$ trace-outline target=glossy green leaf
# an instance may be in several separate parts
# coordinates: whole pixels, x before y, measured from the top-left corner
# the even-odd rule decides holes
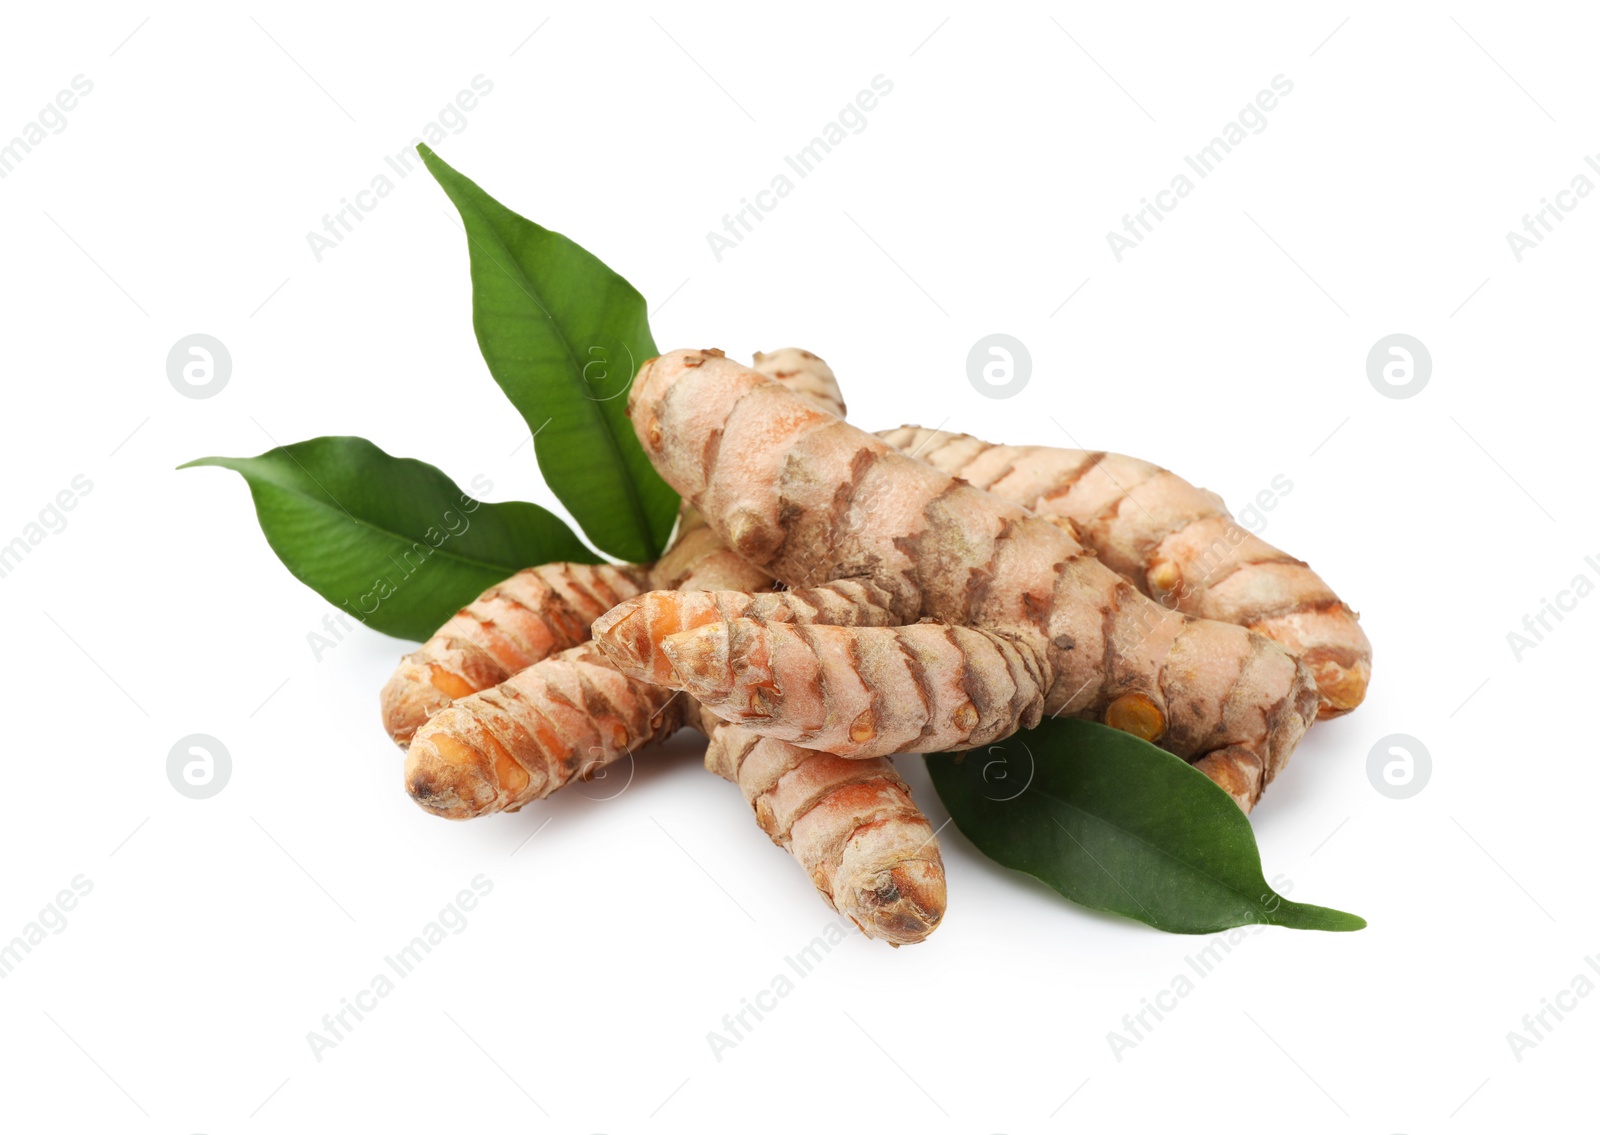
[[[1060,718],[986,748],[965,753],[929,755],[925,760],[936,789],[960,830],[986,855],[1009,868],[1031,874],[1076,903],[1141,920],[1160,930],[1201,934],[1256,923],[1329,931],[1358,930],[1366,925],[1362,918],[1336,910],[1293,902],[1275,893],[1265,880],[1251,826],[1229,795],[1179,758],[1131,735],[1096,723]]]
[[[280,447],[252,458],[207,457],[180,467],[217,466],[239,472],[247,481],[266,540],[291,573],[340,609],[389,635],[424,640],[461,607],[491,585],[528,566],[560,561],[599,562],[562,520],[531,502],[485,503],[472,498],[436,467],[416,460],[392,457],[368,441],[353,437],[323,437]]]
[[[574,242],[507,209],[424,147],[418,146],[424,162],[459,211],[468,238],[475,333],[490,372],[533,431],[536,455],[544,480],[599,549],[635,563],[653,561],[665,547],[676,520],[678,497],[653,469],[627,418],[627,393],[640,366],[657,352],[649,331],[646,301],[628,282]]]

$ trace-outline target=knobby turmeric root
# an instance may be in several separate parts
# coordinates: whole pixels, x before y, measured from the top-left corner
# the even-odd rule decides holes
[[[869,936],[898,945],[922,941],[938,926],[946,907],[946,880],[935,832],[888,759],[848,760],[766,738],[702,712],[690,700],[688,712],[709,739],[706,767],[739,786],[762,828],[775,843],[793,853],[821,893]]]
[[[871,757],[906,751],[939,752],[987,745],[1042,720],[1045,690],[1044,663],[1032,649],[988,630],[934,622],[892,627],[811,626],[742,615],[663,637],[657,657],[642,655],[652,672],[674,687],[690,690],[703,707],[725,719],[749,724],[761,734],[847,757]],[[625,641],[626,628],[612,633],[605,623],[618,615],[629,623],[642,604],[627,603],[596,625],[597,640],[608,646]],[[659,601],[659,593],[649,593],[645,602]]]
[[[457,820],[498,811],[513,811],[690,723],[708,734],[707,767],[739,786],[768,837],[796,857],[825,899],[869,935],[896,945],[924,940],[941,921],[946,901],[943,869],[935,833],[888,760],[848,761],[751,734],[701,712],[693,700],[664,687],[623,675],[589,642],[535,662],[494,687],[460,695],[415,731],[406,760],[406,786],[422,808]],[[892,620],[878,592],[866,585],[763,594],[772,579],[735,554],[690,509],[673,546],[647,574],[652,587],[689,589],[684,603],[655,609],[646,618],[661,631],[686,629],[748,613],[780,625],[825,620],[855,625],[883,625]],[[844,409],[830,370],[810,353],[790,350],[756,358],[764,367],[826,409]]]
[[[753,369],[778,381],[795,393],[842,419],[847,416],[847,408],[842,399],[835,375],[825,362],[811,352],[796,348],[785,348],[769,354],[755,353]]]
[[[405,658],[384,687],[380,697],[385,728],[399,745],[405,747],[418,727],[453,700],[497,684],[535,661],[587,640],[589,623],[616,603],[640,592],[646,585],[645,573],[631,567],[559,563],[529,568],[490,588],[446,623],[431,639]]]
[[[1114,454],[1036,446],[993,445],[969,436],[904,425],[876,436],[949,474],[1046,517],[1069,521],[1081,542],[1142,592],[1170,608],[1198,617],[1245,626],[1276,641],[1311,668],[1320,696],[1319,718],[1330,718],[1349,712],[1362,702],[1370,679],[1371,646],[1354,613],[1310,567],[1240,527],[1220,498],[1149,462]]]
[[[453,701],[418,729],[407,752],[405,775],[408,791],[422,808],[447,818],[463,819],[500,811],[515,811],[528,802],[543,798],[575,778],[672,734],[682,725],[683,699],[672,691],[628,679],[609,662],[594,642],[586,642],[528,666],[498,685]]]
[[[1251,630],[1174,613],[1140,593],[1061,527],[904,454],[809,404],[763,375],[711,351],[676,351],[645,363],[629,396],[635,430],[659,471],[733,550],[793,588],[870,583],[899,627],[849,626],[822,630],[739,616],[681,631],[670,617],[642,634],[633,616],[649,607],[666,611],[690,601],[666,592],[638,596],[607,615],[597,640],[627,674],[643,678],[670,674],[670,684],[699,698],[718,716],[764,735],[857,758],[923,749],[972,747],[1062,712],[1126,725],[1197,765],[1249,810],[1316,715],[1319,697],[1310,672],[1283,648]]]

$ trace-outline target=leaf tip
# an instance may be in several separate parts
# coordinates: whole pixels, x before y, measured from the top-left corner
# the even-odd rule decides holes
[[[425,168],[439,181],[441,172],[455,173],[453,168],[436,154],[426,143],[418,142],[416,146],[416,150],[422,161]]]
[[[1353,932],[1365,929],[1368,925],[1367,920],[1356,914],[1311,904],[1285,902],[1279,910],[1279,917],[1272,920],[1277,924],[1294,929],[1317,930],[1327,932]]]

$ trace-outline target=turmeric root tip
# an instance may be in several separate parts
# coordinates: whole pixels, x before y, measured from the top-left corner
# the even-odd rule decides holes
[[[625,677],[589,642],[527,667],[500,685],[464,698],[437,714],[415,733],[404,767],[407,790],[423,809],[454,820],[495,812],[512,811],[553,792],[575,778],[671,735],[681,723],[683,701],[669,690]]]
[[[887,758],[850,760],[805,749],[709,718],[704,723],[712,736],[705,759],[708,768],[739,786],[764,832],[794,855],[825,900],[868,936],[899,945],[923,941],[938,927],[946,908],[945,874],[934,829],[912,800],[908,789]]]

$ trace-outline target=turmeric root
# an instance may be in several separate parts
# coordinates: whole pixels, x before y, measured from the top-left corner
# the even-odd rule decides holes
[[[446,623],[431,639],[405,658],[384,687],[380,699],[385,728],[398,745],[407,746],[417,728],[455,699],[493,686],[530,664],[588,639],[591,621],[622,600],[638,593],[645,585],[645,573],[630,567],[559,563],[529,568],[490,588]]]
[[[786,348],[769,354],[755,353],[753,369],[782,383],[795,393],[806,398],[842,419],[847,416],[835,375],[825,362],[810,352],[795,348]]]
[[[934,622],[892,627],[795,626],[757,617],[740,616],[662,637],[652,676],[692,692],[704,708],[728,720],[745,722],[765,735],[845,757],[870,757],[908,751],[938,752],[985,745],[1040,722],[1044,701],[1044,665],[1029,647],[986,630]],[[595,631],[602,645],[618,642],[602,625]],[[622,618],[631,620],[630,605],[623,605]]]
[[[423,809],[458,820],[499,811],[515,811],[528,802],[545,797],[584,772],[609,763],[651,742],[665,740],[681,725],[683,699],[672,691],[627,679],[606,659],[595,642],[586,642],[528,666],[498,685],[455,701],[419,727],[408,749],[405,772],[408,791]]]
[[[740,787],[767,835],[798,859],[824,899],[869,935],[896,945],[921,941],[937,927],[946,906],[943,868],[935,835],[888,760],[848,761],[756,736],[701,712],[692,700],[651,683],[625,678],[588,643],[533,664],[497,687],[462,697],[435,715],[413,738],[406,763],[407,788],[424,809],[455,819],[518,808],[599,767],[667,736],[682,724],[695,725],[708,734],[707,767]],[[685,593],[686,604],[665,614],[680,628],[751,612],[779,624],[826,619],[871,625],[889,620],[876,592],[865,586],[753,595],[747,590],[770,586],[772,580],[727,549],[690,510],[675,545],[649,573],[652,585],[724,589]],[[782,352],[759,358],[786,364],[785,380],[807,380],[815,393],[832,385],[832,375],[815,355]],[[836,394],[818,402],[843,407]]]
[[[826,626],[892,626],[898,621],[886,605],[887,595],[868,583],[843,580],[835,585],[774,593],[752,594],[736,590],[679,590],[647,593],[638,604],[618,605],[594,622],[592,629],[595,636],[607,635],[632,655],[646,659],[645,670],[636,676],[663,685],[672,676],[673,662],[654,648],[654,643],[703,626],[718,626],[733,618],[755,619],[761,622]]]
[[[1311,668],[1321,699],[1318,717],[1329,718],[1351,711],[1363,700],[1370,677],[1371,646],[1355,615],[1309,566],[1240,528],[1220,498],[1151,463],[1114,454],[1033,446],[992,445],[967,435],[904,426],[876,436],[947,473],[1048,518],[1064,518],[1107,565],[1130,580],[1143,593],[1185,614],[1248,627],[1276,641]]]
[[[945,875],[934,830],[912,799],[909,790],[888,759],[847,760],[764,737],[700,712],[691,700],[687,713],[709,738],[706,767],[739,786],[763,830],[780,846],[792,852],[828,902],[870,936],[898,945],[922,941],[938,926],[946,907]]]
[[[659,636],[630,632],[628,614],[684,601],[664,593],[637,597],[609,614],[597,640],[628,674],[645,677],[669,666],[673,686],[710,701],[713,713],[758,732],[859,757],[918,749],[924,731],[948,748],[971,747],[1037,720],[1039,712],[1134,721],[1160,745],[1198,764],[1248,811],[1315,716],[1318,698],[1309,671],[1279,645],[1243,628],[1173,613],[1140,593],[1058,525],[895,451],[884,442],[810,406],[769,379],[712,351],[678,351],[646,362],[629,396],[635,430],[659,471],[735,551],[792,587],[821,586],[835,580],[872,583],[900,625],[928,619],[958,644],[960,627],[989,636],[987,657],[971,658],[961,644],[965,701],[953,700],[951,663],[905,650],[902,636],[877,627],[844,627],[806,639],[792,629],[745,617]],[[887,688],[876,685],[898,665],[903,678]]]

